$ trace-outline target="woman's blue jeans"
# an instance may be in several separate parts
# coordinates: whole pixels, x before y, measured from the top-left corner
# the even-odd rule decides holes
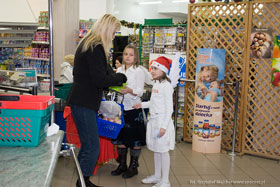
[[[78,156],[78,158],[83,175],[84,176],[91,176],[93,173],[94,168],[96,164],[100,151],[100,147],[99,138],[96,119],[96,111],[88,108],[76,105],[71,104],[71,109],[74,120],[77,128],[81,143],[81,147]]]

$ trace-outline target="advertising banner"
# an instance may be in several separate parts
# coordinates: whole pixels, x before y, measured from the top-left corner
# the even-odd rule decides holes
[[[251,41],[250,48],[250,57],[253,58],[271,58],[272,40],[272,30],[267,28],[252,28],[252,32],[250,37]]]
[[[273,51],[272,60],[272,80],[271,80],[273,85],[276,86],[280,86],[280,36],[275,36],[274,41]]]
[[[225,59],[226,51],[223,49],[216,49],[204,48],[206,49],[199,48],[198,50],[196,68],[195,98],[194,109],[193,134],[192,149],[195,151],[205,153],[219,153],[221,148],[221,136],[222,124],[223,102],[224,79],[225,69]]]

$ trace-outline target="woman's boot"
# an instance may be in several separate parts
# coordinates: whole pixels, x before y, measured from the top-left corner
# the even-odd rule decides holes
[[[138,174],[138,170],[137,167],[139,166],[138,161],[139,156],[141,151],[141,149],[130,149],[131,159],[130,158],[130,163],[129,167],[126,172],[123,173],[122,177],[125,178],[130,178]]]
[[[100,187],[92,183],[89,179],[90,177],[89,176],[85,176],[84,179],[86,187]],[[82,187],[81,183],[79,177],[76,183],[76,187]]]
[[[118,157],[119,161],[119,165],[117,169],[111,172],[112,177],[113,176],[117,176],[120,175],[127,170],[127,150],[129,149],[125,148],[117,148],[118,153],[119,155]]]

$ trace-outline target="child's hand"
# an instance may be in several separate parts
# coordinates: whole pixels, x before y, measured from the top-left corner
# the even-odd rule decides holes
[[[165,134],[166,130],[167,129],[161,128],[160,129],[158,136],[159,138],[163,136]]]
[[[138,103],[134,105],[131,107],[137,109],[142,108],[142,107],[141,103]]]
[[[133,91],[131,88],[130,88],[126,86],[125,88],[120,90],[122,92],[120,93],[126,94],[127,93],[131,93],[132,95]]]

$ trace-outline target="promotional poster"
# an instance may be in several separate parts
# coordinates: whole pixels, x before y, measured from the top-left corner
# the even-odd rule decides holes
[[[280,36],[275,36],[274,41],[273,51],[272,62],[272,85],[276,86],[280,86]]]
[[[225,59],[226,51],[222,49],[199,48],[198,50],[196,66],[196,74],[195,93],[194,112],[192,149],[195,151],[205,153],[219,153],[221,148],[221,135],[222,127],[223,105],[224,80],[225,68]]]
[[[253,58],[271,58],[272,40],[272,31],[271,29],[263,28],[253,28],[252,31],[250,38],[251,39],[250,50],[250,57]]]

